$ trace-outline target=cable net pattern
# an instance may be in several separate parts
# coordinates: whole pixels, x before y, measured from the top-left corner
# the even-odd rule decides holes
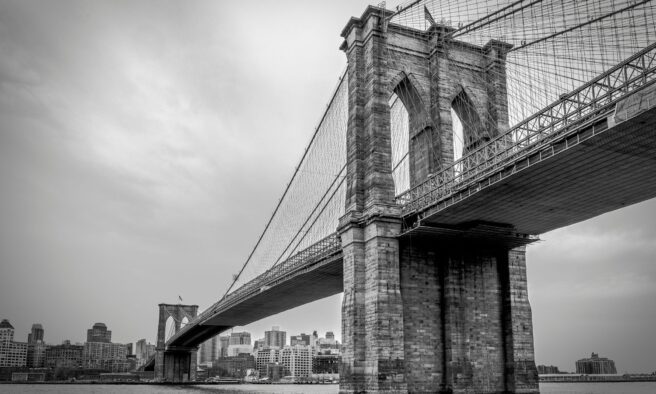
[[[499,68],[507,80],[508,128],[518,130],[508,135],[512,143],[528,138],[522,127],[535,119],[542,123],[545,116],[537,117],[569,94],[585,84],[656,42],[656,7],[652,1],[628,0],[522,0],[518,1],[506,0],[413,0],[399,5],[387,22],[415,29],[418,35],[435,26],[445,27],[445,38],[483,47],[491,39],[513,45],[507,54],[505,67]],[[346,135],[348,115],[347,80],[344,72],[300,162],[263,232],[224,296],[232,293],[235,300],[240,287],[244,292],[270,273],[276,276],[286,261],[295,266],[302,255],[313,255],[315,248],[333,247],[339,241],[335,236],[339,218],[344,213],[346,163]],[[392,172],[399,204],[405,204],[410,184],[408,152],[409,140],[409,114],[399,98],[395,93],[389,100],[390,109],[392,152]],[[471,113],[466,99],[454,100],[451,116],[453,120],[453,163],[444,163],[449,169],[449,183],[459,182],[470,168],[471,158],[481,154],[465,138],[463,130],[471,126],[471,119],[489,115]],[[478,133],[492,144],[499,144],[499,151],[506,149],[508,140],[493,140],[493,131],[484,128]],[[598,84],[612,83],[600,78]],[[434,190],[433,185],[423,186],[428,190]]]
[[[346,73],[344,72],[320,121],[303,156],[262,234],[240,272],[235,274],[233,283],[225,294],[234,292],[255,278],[262,279],[261,274],[269,272],[273,275],[277,272],[276,268],[289,260],[294,263],[304,251],[329,236],[336,231],[339,219],[344,213],[346,166],[346,135],[348,115],[347,82]]]
[[[629,0],[559,0],[545,1],[476,0],[448,1],[440,0],[415,0],[399,5],[388,22],[416,29],[418,34],[425,32],[434,24],[447,27],[446,39],[461,41],[482,47],[492,39],[513,45],[506,58],[506,67],[509,128],[514,127],[600,75],[606,73],[618,64],[656,42],[656,5],[653,1]],[[456,118],[453,131],[455,159],[467,155],[467,141],[463,141],[461,119],[452,112],[452,118]],[[394,173],[397,195],[408,189],[407,175],[408,167],[402,163],[395,163],[396,169]],[[392,137],[393,142],[401,144],[392,148],[400,158],[407,159],[408,142],[400,136]],[[393,123],[407,121],[392,110],[392,133],[405,133],[404,127]],[[462,163],[457,162],[452,166],[456,177],[465,169]]]

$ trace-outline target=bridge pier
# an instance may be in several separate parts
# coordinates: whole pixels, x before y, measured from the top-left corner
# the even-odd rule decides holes
[[[197,348],[183,348],[177,347],[164,350],[157,349],[155,368],[155,380],[159,381],[176,383],[194,381],[196,380],[197,358]]]
[[[180,330],[185,319],[188,321],[196,317],[198,306],[194,305],[170,304],[159,304],[159,315],[157,337],[157,343],[154,370],[154,377],[156,381],[179,382],[194,381],[196,378],[197,359],[196,357],[197,347],[172,347],[166,345],[166,329],[168,320],[172,318],[175,334]]]
[[[343,45],[348,61],[347,187],[344,216],[340,218],[339,231],[343,248],[344,292],[342,311],[342,356],[340,368],[340,393],[376,392],[507,393],[538,393],[537,373],[534,362],[531,311],[527,298],[524,246],[533,239],[511,233],[510,226],[462,223],[460,228],[418,230],[413,226],[421,220],[406,213],[403,218],[409,226],[404,231],[400,207],[396,204],[391,147],[390,99],[395,93],[408,111],[410,180],[411,188],[453,163],[451,111],[460,112],[464,120],[463,129],[467,149],[473,149],[506,129],[508,122],[505,71],[505,55],[511,46],[494,40],[481,47],[455,42],[446,36],[448,27],[434,25],[425,33],[386,23],[391,11],[369,6],[360,18],[351,18],[342,32]]]
[[[400,273],[401,295],[403,300],[405,365],[408,391],[415,392],[492,393],[538,393],[537,372],[534,361],[531,311],[527,295],[525,265],[525,247],[487,239],[472,240],[465,238],[458,239],[436,235],[406,236],[400,241]]]

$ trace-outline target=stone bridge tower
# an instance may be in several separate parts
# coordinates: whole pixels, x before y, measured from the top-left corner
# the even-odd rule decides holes
[[[174,325],[174,334],[179,331],[185,318],[190,321],[197,315],[198,305],[164,304],[159,304],[159,314],[155,362],[154,373],[156,381],[184,382],[195,380],[197,359],[196,354],[197,349],[172,349],[166,347],[166,328],[169,317],[172,318]]]
[[[492,40],[482,47],[448,39],[449,28],[437,25],[424,32],[386,23],[391,11],[369,6],[360,18],[352,18],[341,33],[345,40],[341,48],[348,58],[348,82],[347,181],[346,212],[339,225],[344,261],[344,294],[342,310],[343,348],[340,375],[342,392],[538,393],[537,374],[534,361],[531,311],[527,297],[524,244],[520,237],[507,236],[508,226],[501,223],[465,223],[457,228],[427,228],[411,235],[402,233],[401,209],[396,205],[391,156],[390,98],[395,93],[408,111],[410,186],[414,186],[454,161],[452,108],[463,123],[464,151],[474,148],[508,128],[505,68],[505,57],[510,45]]]

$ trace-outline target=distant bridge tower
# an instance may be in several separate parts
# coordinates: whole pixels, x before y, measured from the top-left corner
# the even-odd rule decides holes
[[[179,331],[185,318],[189,321],[197,316],[198,305],[164,304],[159,304],[159,315],[156,351],[154,372],[155,380],[159,381],[180,382],[193,381],[196,377],[197,348],[184,348],[166,347],[166,328],[169,317],[172,318],[174,325],[174,334]]]
[[[494,40],[481,47],[448,39],[449,28],[435,24],[425,32],[385,23],[392,11],[368,6],[361,18],[352,18],[341,33],[345,40],[341,48],[348,58],[348,83],[347,180],[346,213],[340,220],[339,230],[343,249],[344,291],[342,314],[343,349],[340,370],[340,391],[345,393],[366,392],[538,393],[537,373],[534,361],[531,309],[528,301],[525,268],[525,237],[513,233],[511,227],[501,223],[470,223],[457,227],[424,226],[412,235],[403,235],[400,208],[396,203],[391,157],[390,99],[395,93],[406,107],[409,117],[409,141],[410,187],[414,186],[454,161],[451,110],[455,112],[463,123],[464,150],[473,149],[508,128],[505,65],[505,56],[511,46]]]

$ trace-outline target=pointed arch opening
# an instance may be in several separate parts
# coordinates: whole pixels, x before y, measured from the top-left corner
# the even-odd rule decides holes
[[[460,91],[452,101],[451,107],[452,113],[456,115],[457,120],[462,128],[462,138],[463,154],[474,149],[483,142],[490,139],[485,132],[483,125],[481,121],[475,105],[462,87]],[[456,133],[455,126],[453,132]]]
[[[436,166],[437,158],[434,142],[432,123],[428,114],[420,93],[408,75],[402,73],[397,77],[398,81],[393,87],[392,94],[389,102],[390,106],[391,137],[392,149],[392,174],[395,186],[395,191],[397,195],[425,180],[434,170]]]
[[[189,320],[187,316],[185,316],[181,321],[180,329],[181,328],[182,328],[189,323]]]
[[[166,321],[165,328],[165,341],[167,341],[174,335],[176,331],[175,326],[175,322],[172,316],[169,316]]]

